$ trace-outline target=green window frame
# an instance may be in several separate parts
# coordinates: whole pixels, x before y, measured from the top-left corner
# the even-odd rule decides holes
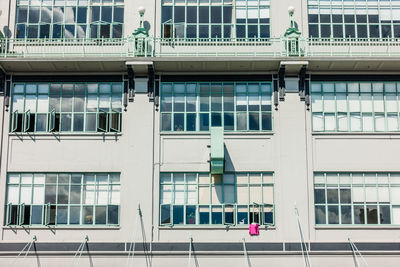
[[[273,173],[227,173],[221,176],[207,173],[160,173],[160,226],[197,226],[201,227],[216,226],[221,226],[248,227],[249,223],[257,223],[261,225],[273,226],[275,222],[274,209],[274,178]]]
[[[339,226],[344,225],[365,225],[376,226],[393,225],[400,226],[400,173],[373,172],[363,173],[354,172],[354,173],[331,172],[327,173],[317,171],[314,175],[314,189],[315,221],[316,225],[335,225]]]
[[[270,38],[270,0],[238,0],[234,1],[194,0],[183,1],[177,0],[162,0],[161,20],[162,26],[162,36],[165,38],[174,38],[190,40],[191,39],[210,39],[208,38],[229,40],[230,39],[266,39]]]
[[[120,193],[121,189],[120,180],[120,173],[8,173],[7,178],[7,184],[5,218],[5,225],[10,226],[49,226],[53,227],[62,226],[119,226],[120,202]]]
[[[333,1],[315,0],[308,0],[308,11],[309,33],[309,38],[355,38],[359,39],[368,38],[400,38],[400,3],[395,1],[385,1],[381,0],[371,1],[366,0],[360,1],[337,0]]]
[[[119,82],[95,83],[73,83],[14,83],[12,87],[12,101],[10,125],[10,132],[16,133],[49,132],[76,133],[117,132],[121,132],[122,122],[122,105],[123,83]]]
[[[273,128],[272,103],[272,94],[273,90],[271,82],[197,82],[171,83],[163,82],[161,85],[161,101],[160,128],[161,132],[207,132],[212,127],[223,126],[225,131],[240,131],[271,132]]]
[[[396,132],[400,131],[399,125],[399,104],[400,82],[345,82],[335,82],[326,81],[322,82],[311,82],[311,91],[312,127],[314,132]]]
[[[88,0],[39,0],[35,1],[29,0],[17,0],[16,7],[15,34],[16,38],[53,38],[57,39],[62,38],[122,38],[124,27],[124,0],[98,0],[94,1]]]

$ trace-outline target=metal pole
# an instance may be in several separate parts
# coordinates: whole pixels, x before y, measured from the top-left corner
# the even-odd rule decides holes
[[[295,205],[295,214],[296,214],[299,231],[301,242],[302,255],[304,260],[304,266],[309,267],[311,267],[311,262],[309,257],[308,248],[304,240],[304,236],[302,230],[299,214],[296,204]]]
[[[244,256],[245,264],[246,265],[244,266],[249,267],[249,260],[247,251],[246,247],[245,238],[242,238],[243,248],[245,258]]]
[[[190,236],[189,241],[189,252],[188,267],[192,266],[191,265],[191,261],[192,247],[192,240],[193,242],[192,236]]]
[[[356,260],[357,265],[359,265],[359,263],[357,257],[357,252],[358,254],[364,263],[365,265],[369,267],[369,264],[368,264],[363,256],[358,249],[356,245],[352,242],[350,238],[348,238],[348,240],[351,246],[354,256]]]
[[[26,249],[26,254],[25,254],[23,259],[25,259],[31,248],[33,244],[37,239],[34,235],[32,241],[26,244],[16,257],[13,261],[9,266],[11,267],[12,266],[16,263],[18,259]],[[22,263],[21,261],[21,265],[22,267]]]
[[[135,240],[138,223],[138,219],[141,213],[140,204],[139,202],[137,210],[138,211],[135,218],[135,223],[134,228],[133,237],[132,241],[130,245],[128,256],[126,264],[126,267],[130,266],[129,265],[130,259],[132,256],[132,262],[131,266],[133,266],[133,260],[135,247],[136,243]]]

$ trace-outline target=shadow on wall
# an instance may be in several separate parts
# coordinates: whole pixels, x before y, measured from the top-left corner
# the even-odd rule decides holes
[[[12,33],[8,26],[4,26],[3,28],[3,32],[5,37],[10,38],[12,37]]]
[[[149,32],[151,28],[151,26],[149,22],[148,21],[144,21],[143,26],[146,30],[147,31]]]

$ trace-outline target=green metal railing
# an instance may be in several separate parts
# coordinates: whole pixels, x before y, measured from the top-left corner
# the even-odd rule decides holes
[[[329,38],[303,38],[295,39],[286,37],[262,39],[241,39],[237,38],[221,39],[210,38],[202,39],[171,39],[147,37],[131,37],[116,39],[15,39],[4,38],[0,40],[0,58],[71,58],[75,57],[98,58],[160,57],[269,57],[273,58],[292,57],[400,57],[400,39],[394,38],[360,39],[349,38],[345,39]]]

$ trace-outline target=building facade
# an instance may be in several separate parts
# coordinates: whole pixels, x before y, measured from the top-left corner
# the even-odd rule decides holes
[[[400,167],[397,155],[400,148],[400,0],[280,0],[1,0],[0,5],[0,107],[1,134],[0,151],[0,266],[265,266],[382,266],[398,266],[400,249]],[[249,235],[249,226],[259,224],[259,234]]]

